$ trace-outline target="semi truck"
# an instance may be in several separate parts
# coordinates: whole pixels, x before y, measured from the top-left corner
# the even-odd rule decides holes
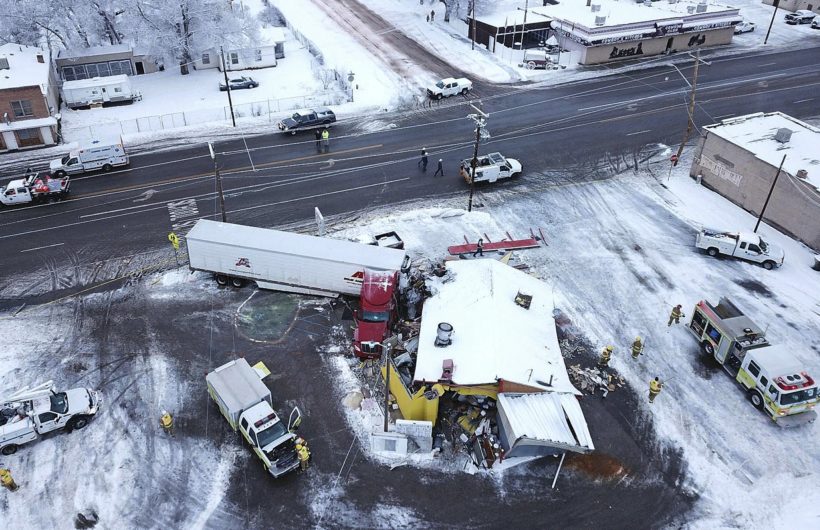
[[[106,143],[96,140],[80,149],[73,151],[61,158],[51,161],[49,165],[51,173],[58,177],[68,174],[78,174],[100,169],[105,172],[109,172],[115,168],[129,165],[130,161],[121,142],[117,143]]]
[[[241,287],[246,281],[255,281],[259,288],[322,296],[335,296],[342,294],[359,296],[365,269],[380,271],[398,271],[408,263],[404,250],[334,239],[200,219],[186,236],[190,269],[214,273],[217,284]]]
[[[377,358],[381,356],[382,350],[382,344],[389,334],[396,317],[396,287],[398,283],[398,271],[373,271],[365,268],[361,290],[359,308],[354,314],[355,326],[353,344],[354,354],[361,358]]]
[[[84,428],[98,411],[101,401],[100,393],[87,388],[77,388],[62,392],[56,392],[53,380],[34,387],[25,387],[0,401],[0,453],[7,456],[15,453],[21,445],[37,440],[44,434],[61,429],[76,430]]]
[[[24,204],[63,200],[69,193],[70,186],[69,177],[53,178],[49,174],[30,173],[25,178],[12,180],[5,186],[0,188],[0,203],[9,206]]]
[[[771,345],[765,335],[765,331],[757,325],[725,296],[714,306],[705,300],[698,303],[695,307],[687,327],[697,339],[703,352],[716,360],[740,385],[747,393],[752,404],[764,412],[781,427],[791,427],[815,421],[818,414],[813,410],[818,402],[818,386],[794,355],[783,347]]]
[[[703,229],[697,234],[695,244],[697,248],[705,251],[710,256],[726,255],[758,263],[768,270],[781,266],[784,260],[784,251],[778,247],[768,243],[755,233],[732,232],[710,229]]]
[[[233,430],[240,432],[263,463],[264,468],[276,479],[299,466],[295,443],[297,437],[295,431],[301,422],[301,414],[297,406],[292,409],[287,426],[273,410],[271,392],[262,381],[270,372],[261,361],[252,368],[243,357],[222,365],[206,375],[207,391]]]

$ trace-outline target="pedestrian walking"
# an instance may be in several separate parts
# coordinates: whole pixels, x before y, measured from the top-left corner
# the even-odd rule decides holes
[[[443,160],[439,158],[436,172],[434,173],[434,177],[439,175],[439,173],[442,177],[444,176],[443,167]]]
[[[324,152],[328,152],[329,148],[329,131],[326,127],[322,131],[321,136],[323,144]]]
[[[318,127],[315,131],[315,145],[317,152],[321,152],[321,148],[322,132]]]
[[[632,344],[632,355],[633,359],[637,359],[642,352],[643,348],[643,344],[640,336],[637,336]]]
[[[650,381],[649,388],[649,402],[653,403],[658,394],[660,393],[663,386],[663,384],[659,379],[659,377],[655,377],[654,379]]]
[[[417,166],[421,167],[422,171],[426,171],[428,163],[428,152],[427,154],[426,148],[423,148],[421,152],[421,157],[417,165]]]
[[[476,249],[473,254],[473,257],[480,256],[484,257],[483,256],[483,249],[484,245],[483,242],[483,238],[479,238],[478,242],[477,243]]]
[[[603,349],[600,357],[598,362],[598,366],[602,368],[607,368],[613,351],[614,347],[609,345]]]
[[[309,465],[310,453],[305,440],[298,437],[296,445],[296,451],[300,466],[300,471],[303,472],[307,470]]]
[[[429,15],[430,14],[426,15],[426,20],[429,24],[430,21],[430,17]]]
[[[6,488],[10,491],[16,491],[19,487],[14,480],[9,469],[0,468],[0,482],[2,486]]]
[[[160,424],[164,431],[173,437],[173,419],[170,413],[164,410],[163,411],[160,420]]]
[[[673,320],[675,324],[680,324],[680,318],[685,317],[685,316],[682,312],[682,304],[677,304],[679,305],[674,306],[671,312],[668,322],[668,327],[672,325]]]
[[[430,22],[434,22],[435,12],[434,10],[431,10],[430,17]]]

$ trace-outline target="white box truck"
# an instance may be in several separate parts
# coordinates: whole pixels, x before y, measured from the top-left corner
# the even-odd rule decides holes
[[[141,99],[140,94],[132,89],[130,78],[126,75],[112,75],[114,76],[97,77],[86,79],[64,82],[62,88],[63,102],[69,107],[73,109],[89,107],[98,104],[125,102],[131,102]]]
[[[212,272],[220,285],[232,284],[239,288],[247,281],[255,281],[260,288],[321,296],[334,296],[341,294],[359,296],[365,268],[380,271],[397,271],[405,269],[409,261],[404,250],[333,239],[200,219],[186,236],[190,269]]]
[[[72,151],[60,159],[52,160],[49,165],[51,173],[59,178],[68,174],[78,174],[99,169],[108,172],[116,167],[127,166],[130,162],[122,143],[107,143],[96,140],[76,151]]]
[[[243,357],[216,368],[206,376],[208,392],[234,431],[239,430],[261,460],[266,470],[273,476],[277,478],[296,468],[299,464],[295,446],[296,435],[294,432],[301,421],[300,409],[293,407],[287,427],[272,408],[271,392],[261,380],[270,373],[263,363],[259,362],[252,368]]]

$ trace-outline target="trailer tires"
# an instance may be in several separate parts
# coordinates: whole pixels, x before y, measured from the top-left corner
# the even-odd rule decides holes
[[[707,249],[707,254],[712,257],[716,257],[717,256],[719,252],[717,248],[713,247],[711,247]]]
[[[232,277],[230,280],[231,284],[234,288],[242,288],[245,284],[245,280],[241,278]]]
[[[755,390],[750,392],[750,400],[754,407],[760,410],[763,410],[764,402],[763,396],[759,392]]]
[[[9,444],[11,445],[4,446],[0,452],[1,454],[5,456],[9,456],[14,454],[17,452],[18,446],[14,444]]]
[[[713,356],[714,354],[714,348],[712,344],[707,341],[704,341],[701,345],[701,347],[704,353],[708,355]]]
[[[227,276],[223,274],[216,274],[215,278],[218,285],[222,286],[226,286],[227,285],[229,280]]]
[[[764,261],[762,264],[763,268],[767,270],[771,270],[774,268],[775,264],[773,261]]]
[[[104,164],[102,168],[103,172],[107,172],[106,173],[110,172],[113,168],[110,164]]]

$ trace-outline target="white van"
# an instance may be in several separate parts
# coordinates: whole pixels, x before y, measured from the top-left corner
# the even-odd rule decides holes
[[[129,165],[129,159],[121,143],[105,144],[97,140],[88,145],[61,158],[50,162],[49,166],[52,174],[58,178],[68,174],[76,174],[99,169],[108,172],[117,167]]]

